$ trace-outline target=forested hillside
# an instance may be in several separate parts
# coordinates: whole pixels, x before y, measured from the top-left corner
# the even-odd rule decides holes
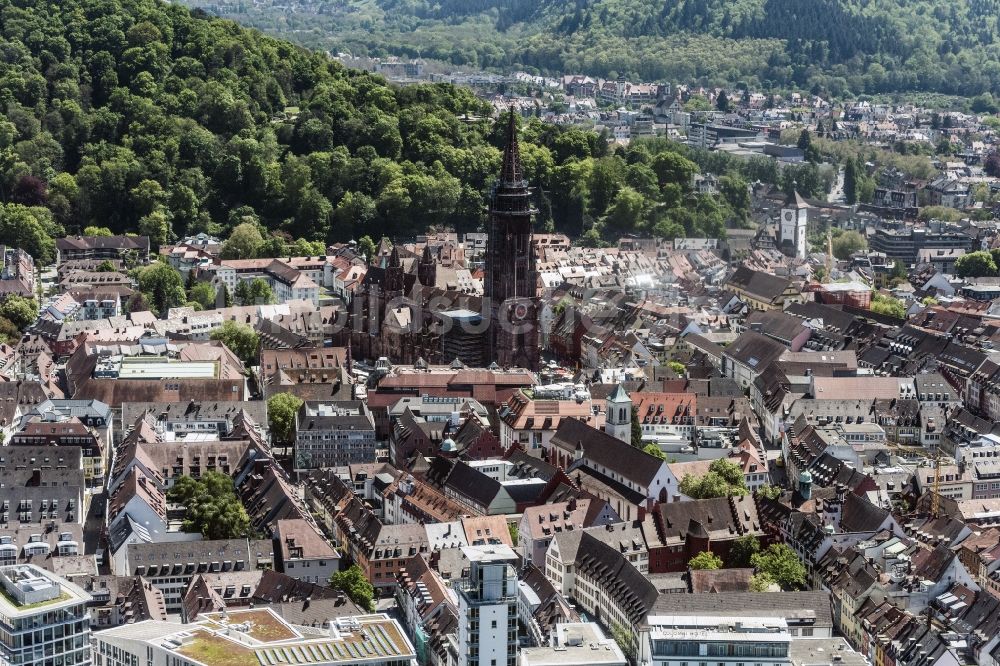
[[[502,135],[485,105],[466,90],[444,85],[390,86],[380,77],[346,69],[328,57],[182,7],[151,0],[0,0],[0,243],[23,247],[43,262],[53,257],[53,237],[95,226],[150,235],[157,244],[200,230],[224,236],[244,221],[257,225],[266,243],[256,251],[278,257],[294,239],[323,243],[368,235],[407,238],[434,225],[466,231],[482,227],[486,196],[499,168]],[[589,237],[594,243],[636,230],[664,235],[722,235],[727,225],[745,223],[748,210],[745,181],[796,182],[805,194],[822,194],[831,175],[811,163],[779,173],[770,160],[711,164],[716,175],[728,174],[723,196],[694,197],[690,177],[709,157],[665,141],[636,142],[626,151],[610,153],[607,141],[593,132],[549,126],[533,120],[522,127],[522,154],[541,209],[538,225]]]
[[[603,76],[622,74],[646,80],[699,81],[719,84],[743,82],[764,87],[795,86],[827,91],[835,95],[919,91],[967,95],[1000,91],[999,0],[468,0],[296,0],[294,12],[268,10],[270,0],[253,4],[245,0],[184,0],[314,45],[360,53],[418,55],[466,65],[506,68],[527,67],[550,73],[580,72]]]

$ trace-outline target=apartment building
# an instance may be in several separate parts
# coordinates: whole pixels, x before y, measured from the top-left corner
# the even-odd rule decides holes
[[[91,663],[89,612],[86,605],[91,601],[90,596],[77,586],[52,573],[30,564],[0,567],[0,584],[3,592],[0,596],[0,662],[14,666],[33,664],[39,666],[86,666]]]

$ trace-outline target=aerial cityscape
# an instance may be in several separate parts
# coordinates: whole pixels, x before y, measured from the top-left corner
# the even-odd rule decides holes
[[[32,666],[999,666],[1000,654],[1000,2],[930,0],[593,0],[569,3],[336,0],[0,0],[0,665]]]

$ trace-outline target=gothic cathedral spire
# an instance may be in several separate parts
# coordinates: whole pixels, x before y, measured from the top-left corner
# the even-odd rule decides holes
[[[500,176],[494,187],[489,209],[488,243],[485,264],[484,294],[491,307],[490,345],[488,351],[492,360],[505,367],[518,365],[533,368],[538,366],[539,348],[537,278],[532,240],[532,218],[534,211],[531,201],[531,192],[525,179],[519,151],[515,111],[511,109],[506,128],[506,139]]]

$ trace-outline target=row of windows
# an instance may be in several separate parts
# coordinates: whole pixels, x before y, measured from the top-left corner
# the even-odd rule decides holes
[[[788,651],[788,643],[763,641],[745,642],[720,641],[714,642],[674,640],[654,640],[653,645],[654,654],[668,656],[696,656],[701,655],[717,657],[750,657],[783,658],[787,657]]]
[[[659,666],[716,666],[706,661],[694,661],[690,662],[682,661],[662,661]],[[770,664],[764,663],[746,664],[741,661],[739,661],[734,664],[725,664],[721,662],[717,662],[718,666],[781,666],[778,664]]]
[[[99,654],[103,655],[119,663],[128,666],[138,666],[138,658],[136,655],[121,649],[116,646],[110,645],[104,641],[100,641],[99,648]]]

